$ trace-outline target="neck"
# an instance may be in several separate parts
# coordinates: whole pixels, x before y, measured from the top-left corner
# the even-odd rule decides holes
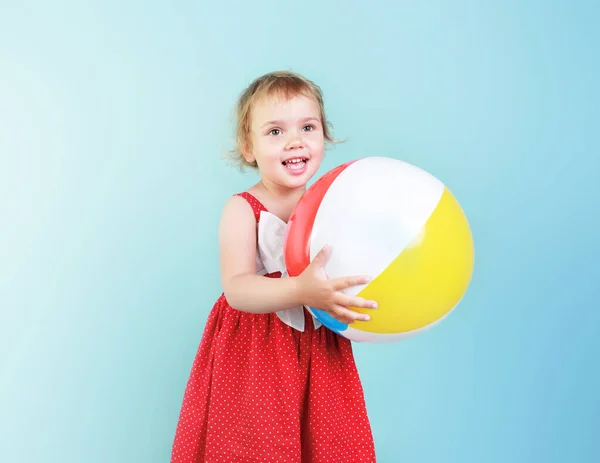
[[[279,200],[292,202],[295,204],[301,197],[305,193],[306,189],[306,185],[298,188],[293,188],[293,189],[281,187],[273,184],[263,179],[261,179],[258,186],[262,190],[268,195]]]

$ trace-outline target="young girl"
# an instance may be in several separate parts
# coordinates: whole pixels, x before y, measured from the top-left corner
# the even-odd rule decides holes
[[[349,310],[347,306],[376,308],[375,302],[347,295],[341,290],[369,281],[365,275],[329,280],[322,269],[332,251],[324,248],[300,276],[287,277],[282,256],[285,225],[311,177],[315,175],[323,158],[325,142],[332,141],[324,110],[320,87],[300,75],[289,72],[274,72],[258,78],[242,94],[238,103],[237,153],[240,163],[260,170],[260,181],[245,192],[234,195],[225,204],[219,228],[219,239],[223,292],[210,313],[185,392],[172,450],[172,463],[222,462],[315,463],[369,463],[375,461],[374,446],[361,385],[354,360],[350,341],[321,326],[305,309],[305,305],[325,310],[340,321],[368,320],[368,316]]]

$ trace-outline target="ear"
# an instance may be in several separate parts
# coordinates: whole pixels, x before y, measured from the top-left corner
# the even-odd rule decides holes
[[[242,148],[242,155],[247,162],[251,163],[256,161],[256,159],[249,144],[250,143],[245,143]]]

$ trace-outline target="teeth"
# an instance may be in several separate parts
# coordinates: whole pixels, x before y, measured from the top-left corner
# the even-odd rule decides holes
[[[287,161],[284,161],[282,164],[291,170],[297,170],[302,169],[305,164],[308,160],[305,158],[295,158]]]
[[[289,160],[283,162],[283,164],[292,164],[303,163],[307,160],[304,158],[298,158]]]

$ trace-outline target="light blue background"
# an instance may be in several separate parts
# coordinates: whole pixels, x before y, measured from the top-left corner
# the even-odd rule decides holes
[[[216,242],[219,213],[225,199],[256,181],[253,174],[240,174],[219,157],[230,145],[232,108],[237,95],[250,80],[267,71],[292,68],[320,83],[337,136],[349,141],[330,152],[319,174],[342,162],[367,155],[395,156],[424,168],[444,181],[458,197],[470,219],[476,245],[476,268],[472,284],[460,308],[443,324],[421,337],[389,346],[355,345],[380,462],[600,462],[598,443],[600,416],[598,266],[599,156],[599,2],[533,1],[325,2],[223,1],[2,2],[0,9],[0,458],[3,463],[57,462],[70,463],[167,462],[185,383],[209,310],[220,293]]]

